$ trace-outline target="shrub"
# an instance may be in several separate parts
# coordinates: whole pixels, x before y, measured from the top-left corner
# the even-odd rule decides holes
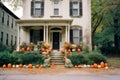
[[[2,64],[7,64],[11,62],[10,59],[11,61],[9,52],[5,51],[4,52],[0,52],[0,66],[4,65]]]
[[[71,60],[71,61],[73,65],[88,64],[89,62],[89,60],[86,54],[84,54],[75,52],[70,56],[67,57]]]
[[[95,63],[99,64],[101,61],[106,62],[107,62],[107,61],[106,57],[102,55],[99,51],[91,51],[88,55],[89,60],[93,63]]]

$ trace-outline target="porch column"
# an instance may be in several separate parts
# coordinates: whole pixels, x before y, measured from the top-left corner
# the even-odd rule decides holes
[[[67,31],[68,29],[66,25],[65,31],[65,35],[66,33],[65,38],[66,36],[65,41],[68,42],[67,36],[68,38],[67,33],[68,35]]]
[[[48,44],[48,25],[46,25],[46,41]]]
[[[17,49],[15,50],[20,51],[20,26],[18,26],[18,32],[17,43]]]
[[[68,25],[68,39],[67,39],[69,43],[70,41],[70,25]]]
[[[45,28],[46,28],[44,24],[44,43],[45,41]]]

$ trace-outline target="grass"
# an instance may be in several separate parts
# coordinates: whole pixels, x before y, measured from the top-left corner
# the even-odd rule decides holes
[[[120,57],[109,57],[107,58],[109,66],[112,68],[120,68]]]

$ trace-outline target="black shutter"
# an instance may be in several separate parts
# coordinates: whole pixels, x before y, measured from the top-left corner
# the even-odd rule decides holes
[[[79,32],[79,39],[81,43],[82,41],[82,29],[80,29]]]
[[[35,15],[34,14],[34,1],[31,1],[31,16]]]
[[[74,15],[72,13],[72,3],[71,0],[69,5],[71,6],[69,6],[70,10],[70,16]]]
[[[44,14],[44,1],[42,1],[41,4],[41,16],[45,15]]]
[[[79,16],[82,16],[82,0],[80,0],[79,5]]]
[[[30,33],[30,42],[33,42],[33,30],[31,28]]]
[[[74,30],[70,29],[70,43],[73,43],[73,31]]]

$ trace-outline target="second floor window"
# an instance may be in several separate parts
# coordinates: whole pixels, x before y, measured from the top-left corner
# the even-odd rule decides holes
[[[43,16],[44,14],[44,1],[43,0],[37,1],[32,0],[34,1],[31,2],[31,16]]]
[[[7,26],[9,26],[9,14],[7,17]]]
[[[2,12],[2,23],[4,23],[4,12]]]
[[[54,15],[59,15],[59,2],[58,1],[54,1]]]
[[[77,0],[73,1],[75,0],[70,0],[70,16],[82,16],[82,0],[79,0],[75,1]]]

